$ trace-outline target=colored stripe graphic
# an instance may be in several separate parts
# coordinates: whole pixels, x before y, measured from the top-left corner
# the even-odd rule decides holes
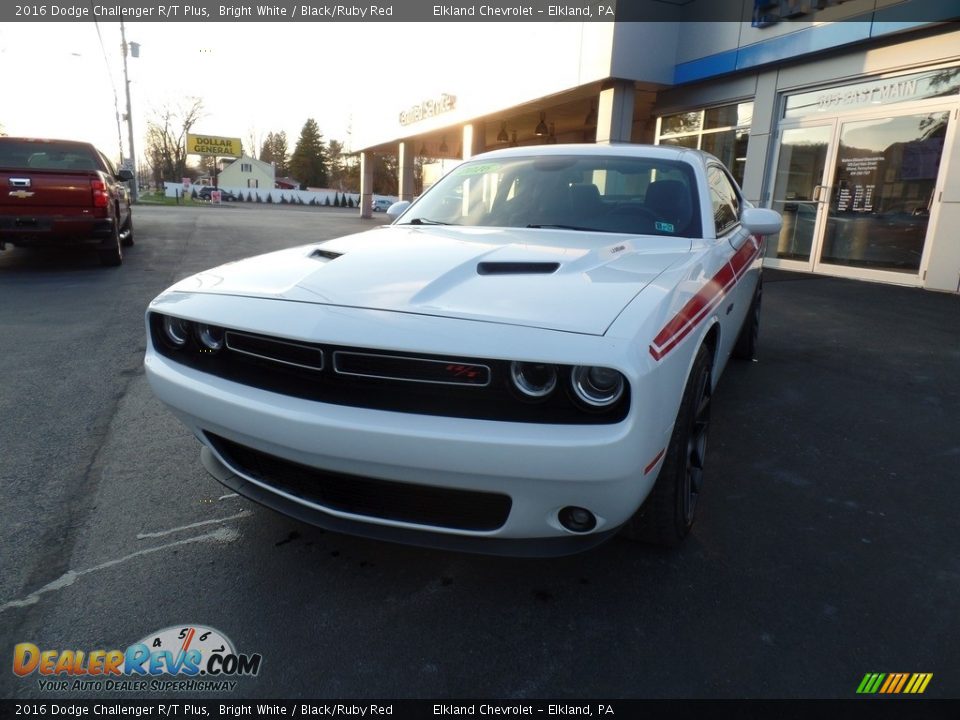
[[[648,474],[657,464],[664,455],[666,448],[659,450],[659,452],[650,462],[644,469],[644,475]]]
[[[856,694],[923,694],[933,676],[933,673],[866,673],[856,690]]]
[[[696,295],[692,297],[670,321],[662,328],[649,347],[649,352],[654,359],[659,361],[683,340],[720,302],[727,293],[746,272],[760,255],[762,244],[754,237],[750,237],[733,256]]]

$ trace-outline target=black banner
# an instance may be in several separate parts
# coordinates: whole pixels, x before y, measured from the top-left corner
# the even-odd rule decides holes
[[[0,21],[106,22],[110,21],[189,22],[521,22],[749,22],[760,27],[780,22],[841,21],[930,22],[960,19],[956,2],[949,0],[904,0],[897,4],[864,10],[862,5],[851,3],[845,6],[841,0],[781,0],[757,2],[746,0],[574,0],[568,2],[550,2],[546,0],[414,0],[340,3],[324,0],[211,1],[169,2],[162,0],[36,0],[0,4]]]
[[[405,720],[431,718],[547,718],[558,720],[587,717],[598,719],[605,718],[667,720],[707,719],[758,720],[786,720],[827,717],[848,720],[957,720],[960,716],[960,701],[880,698],[856,700],[555,700],[295,700],[192,700],[179,698],[167,700],[0,700],[0,718],[115,718],[271,718],[385,718]]]

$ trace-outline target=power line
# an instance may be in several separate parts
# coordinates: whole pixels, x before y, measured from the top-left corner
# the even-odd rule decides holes
[[[121,162],[124,156],[123,154],[122,133],[118,97],[116,87],[112,77],[112,73],[101,31],[98,21],[94,20],[94,24],[97,32],[98,38],[113,94],[117,126],[119,155]],[[96,16],[93,12],[93,2],[91,0],[90,4],[91,8],[91,15]]]

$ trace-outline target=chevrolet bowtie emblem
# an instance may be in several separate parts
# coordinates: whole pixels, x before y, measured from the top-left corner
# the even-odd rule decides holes
[[[35,193],[30,191],[20,190],[11,191],[7,194],[11,197],[15,197],[21,199],[32,197]]]

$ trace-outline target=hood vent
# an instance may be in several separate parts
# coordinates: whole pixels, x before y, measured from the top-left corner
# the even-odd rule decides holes
[[[310,253],[309,257],[320,258],[328,260],[333,260],[341,256],[344,253],[341,253],[325,250],[319,248]]]
[[[559,270],[560,264],[556,262],[482,262],[477,265],[477,271],[479,275],[518,275],[541,274],[551,274]]]

